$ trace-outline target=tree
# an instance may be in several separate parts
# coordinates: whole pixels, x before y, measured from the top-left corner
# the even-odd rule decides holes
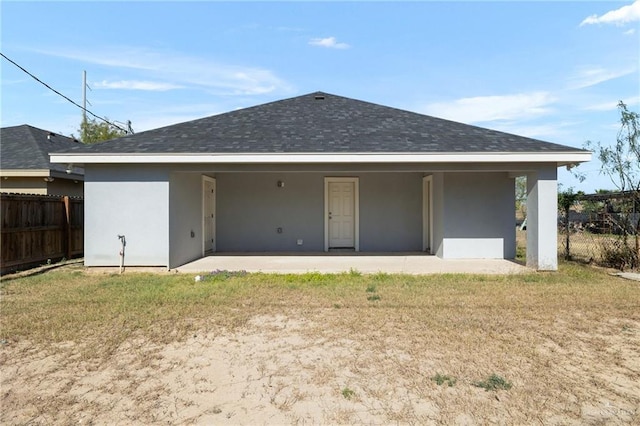
[[[516,212],[519,212],[522,217],[525,217],[526,213],[527,189],[527,181],[526,176],[518,176],[515,180],[515,188],[516,208]]]
[[[86,144],[92,144],[98,142],[125,136],[128,132],[107,122],[103,121],[99,122],[95,119],[88,120],[86,119],[81,122],[79,132],[81,141]]]
[[[593,150],[602,164],[600,172],[609,176],[612,182],[621,193],[629,194],[630,200],[621,204],[620,225],[625,246],[629,235],[635,236],[635,252],[632,266],[639,266],[640,256],[640,216],[637,212],[637,208],[640,204],[640,114],[629,110],[623,101],[619,101],[618,105],[621,126],[616,138],[615,146],[604,146],[599,142],[595,144],[589,141],[585,144],[586,148]]]

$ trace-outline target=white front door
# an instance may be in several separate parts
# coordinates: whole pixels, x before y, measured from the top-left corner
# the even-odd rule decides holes
[[[337,249],[341,248],[358,250],[358,205],[357,201],[358,195],[357,178],[326,178],[325,187],[326,209],[325,213],[326,233],[326,249]]]
[[[214,252],[216,249],[215,237],[216,223],[215,211],[216,193],[216,183],[215,179],[203,176],[203,255],[207,253]]]

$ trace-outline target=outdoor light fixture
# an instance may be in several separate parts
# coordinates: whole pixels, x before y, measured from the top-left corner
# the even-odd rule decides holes
[[[67,174],[71,174],[73,170],[73,165],[71,162],[69,165],[68,163],[66,170],[65,170]]]
[[[48,176],[48,177],[43,178],[44,181],[49,183],[54,181],[55,179],[52,177]]]
[[[277,187],[282,188],[284,187],[284,181],[280,180],[278,180],[277,183]]]

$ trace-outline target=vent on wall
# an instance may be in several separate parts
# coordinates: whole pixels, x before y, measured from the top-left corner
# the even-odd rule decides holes
[[[323,95],[315,95],[314,98],[316,100],[324,100],[325,98],[325,96]]]

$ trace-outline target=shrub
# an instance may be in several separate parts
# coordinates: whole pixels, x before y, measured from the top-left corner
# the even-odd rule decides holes
[[[602,244],[601,249],[603,265],[609,267],[616,268],[622,271],[627,268],[636,268],[640,266],[638,256],[634,249],[622,240],[618,240],[612,245],[608,245]]]
[[[345,387],[341,392],[343,397],[346,399],[350,400],[351,398],[355,396],[355,391],[352,390],[347,387]]]
[[[456,384],[456,379],[447,375],[443,375],[439,373],[434,376],[430,379],[433,381],[438,385],[448,384],[448,387],[452,387]]]
[[[502,377],[495,374],[492,374],[487,380],[474,383],[474,386],[478,387],[483,388],[487,391],[492,390],[492,391],[499,390],[509,390],[512,386],[512,384]]]

